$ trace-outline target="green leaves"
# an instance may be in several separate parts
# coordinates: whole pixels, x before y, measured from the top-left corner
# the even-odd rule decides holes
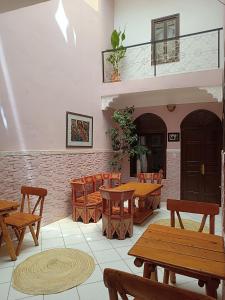
[[[113,49],[117,49],[119,47],[120,41],[120,36],[121,32],[119,31],[118,33],[117,30],[113,30],[112,34],[111,35],[111,44]]]
[[[114,29],[111,35],[111,37],[112,53],[108,56],[106,60],[110,63],[112,64],[114,72],[118,72],[119,68],[119,63],[125,56],[126,52],[126,48],[122,44],[126,37],[125,34],[125,29],[122,33],[120,30],[118,31],[115,29]]]

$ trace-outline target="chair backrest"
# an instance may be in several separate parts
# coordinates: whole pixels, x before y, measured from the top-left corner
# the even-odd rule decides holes
[[[103,179],[103,175],[101,173],[99,174],[93,175],[94,183],[94,187],[95,191],[98,191],[99,189],[104,183]]]
[[[112,189],[108,189],[103,186],[103,187],[100,188],[100,192],[102,197],[103,206],[102,207],[102,213],[108,215],[113,216],[115,207],[118,208],[116,215],[120,215],[122,217],[126,214],[133,215],[134,207],[134,191],[136,191],[132,189],[123,191],[116,191]],[[127,200],[128,202],[128,206],[126,209],[126,213],[124,204]]]
[[[199,294],[186,290],[153,281],[136,275],[127,273],[122,271],[106,268],[104,271],[104,285],[108,288],[110,300],[118,300],[118,293],[123,300],[128,300],[127,294],[136,298],[134,299],[147,300],[172,300],[176,299],[189,300],[214,300],[211,297]]]
[[[95,190],[95,181],[93,176],[86,176],[82,177],[82,178],[85,184],[86,191],[89,195],[89,193],[93,193]]]
[[[138,181],[144,183],[154,183],[161,184],[163,177],[163,172],[161,171],[157,173],[139,173],[138,176]]]
[[[85,188],[85,184],[83,180],[83,178],[77,178],[79,179],[74,179],[70,181],[70,182],[72,189],[72,200],[74,203],[74,205],[79,197],[84,197],[84,202],[87,201],[87,193]]]
[[[201,223],[198,231],[201,232],[203,231],[206,221],[206,220],[209,215],[209,233],[214,235],[215,231],[215,215],[219,215],[219,205],[214,203],[200,202],[185,200],[167,199],[167,209],[170,210],[171,214],[171,226],[175,228],[175,213],[177,215],[180,227],[184,230],[184,226],[181,217],[180,212],[190,213],[201,214],[203,215]]]
[[[121,173],[117,172],[112,172],[110,176],[111,185],[112,187],[117,186],[121,184]]]
[[[47,194],[47,190],[43,188],[36,187],[22,186],[21,189],[21,201],[20,212],[25,212],[25,209],[28,213],[33,214],[35,214],[41,216],[42,216],[43,210],[44,201],[45,197]],[[27,203],[27,211],[25,207]],[[34,197],[35,199],[35,200],[33,199]]]

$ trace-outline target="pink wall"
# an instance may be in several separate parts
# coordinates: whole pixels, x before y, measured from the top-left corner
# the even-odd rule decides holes
[[[147,108],[135,109],[135,118],[145,113],[153,113],[161,117],[165,123],[167,127],[167,132],[180,132],[180,125],[185,116],[191,112],[198,109],[205,109],[213,112],[218,115],[220,119],[222,115],[222,103],[199,103],[197,104],[189,104],[177,105],[174,112],[169,112],[165,106],[149,107]],[[180,142],[167,142],[167,166],[166,179],[163,180],[163,186],[161,199],[164,201],[168,198],[180,199]],[[130,167],[128,161],[124,161],[123,168],[123,180],[125,181],[130,179]]]
[[[161,117],[165,123],[167,127],[167,132],[180,132],[180,125],[185,116],[189,114],[191,112],[195,110],[201,109],[205,109],[214,112],[221,120],[222,116],[222,103],[199,103],[195,104],[191,103],[189,104],[184,104],[176,105],[176,107],[175,111],[171,112],[167,110],[166,106],[161,106],[145,108],[139,108],[135,109],[135,115],[134,113],[135,118],[145,113],[153,113]],[[178,142],[168,142],[167,144],[167,148],[170,149],[180,149],[180,143]]]
[[[113,1],[98,0],[94,1],[85,0],[52,0],[32,6],[1,14],[0,23],[1,32],[0,37],[0,135],[1,139],[0,151],[35,150],[65,150],[65,121],[66,111],[94,116],[94,149],[110,149],[105,133],[108,124],[107,117],[101,113],[101,101],[100,88],[102,79],[101,60],[101,50],[109,47],[109,39],[113,26]],[[61,6],[61,12],[65,11],[68,20],[67,37],[65,38],[54,16]],[[96,10],[88,2],[99,4]],[[61,24],[63,19],[61,13]]]

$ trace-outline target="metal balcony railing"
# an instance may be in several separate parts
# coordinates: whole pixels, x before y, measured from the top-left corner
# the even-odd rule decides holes
[[[116,50],[107,50],[102,52],[102,62],[103,82],[109,82],[121,80],[131,80],[149,78],[156,76],[161,76],[165,75],[182,73],[220,68],[220,59],[222,46],[220,34],[223,28],[217,28],[215,29],[193,33],[163,40],[153,41],[124,47],[126,50],[125,56],[119,63],[119,78],[113,78],[113,68],[111,64],[107,59]]]

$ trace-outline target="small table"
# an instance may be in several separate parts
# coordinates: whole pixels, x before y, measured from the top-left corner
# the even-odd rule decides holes
[[[16,201],[0,200],[0,226],[2,230],[3,238],[3,239],[6,243],[7,248],[10,256],[13,261],[17,259],[15,252],[15,250],[9,234],[8,229],[5,223],[4,222],[4,218],[6,215],[14,210],[16,210],[19,205]]]
[[[225,280],[225,255],[224,251],[223,238],[215,235],[181,229],[165,226],[155,224],[151,224],[127,254],[136,257],[134,264],[138,267],[142,266],[144,262],[144,277],[150,278],[150,276],[157,266],[161,266],[167,270],[180,274],[199,279],[199,285],[203,286],[205,283],[207,295],[217,298],[217,289],[220,283],[220,280]]]
[[[135,190],[134,195],[135,197],[139,197],[139,199],[143,201],[152,193],[160,189],[164,185],[158,184],[145,183],[133,182],[128,182],[128,183],[120,185],[120,186],[113,188],[116,190],[123,191],[121,190],[133,189]],[[153,212],[153,209],[146,209],[146,208],[139,205],[138,207],[135,207],[134,214],[134,224],[140,224],[144,222]]]

